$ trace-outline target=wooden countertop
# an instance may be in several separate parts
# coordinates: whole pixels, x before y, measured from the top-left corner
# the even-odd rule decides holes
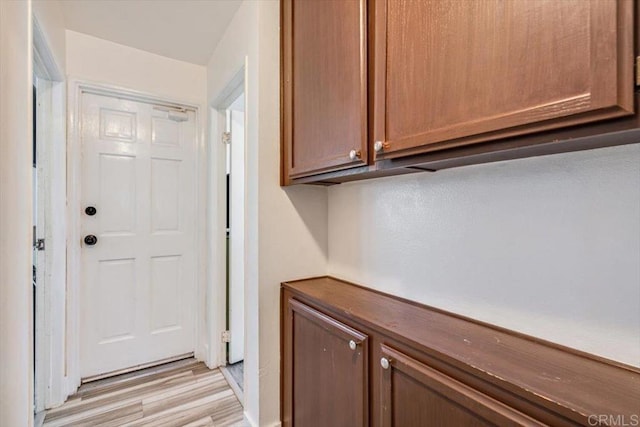
[[[549,402],[555,402],[554,410],[572,419],[582,422],[595,415],[623,416],[627,422],[640,415],[640,369],[611,361],[521,334],[365,288],[332,277],[322,277],[282,283],[283,287],[323,309],[368,327],[417,349],[428,348],[431,355],[455,366],[473,370],[475,374],[503,388],[525,396],[532,401],[549,406]]]

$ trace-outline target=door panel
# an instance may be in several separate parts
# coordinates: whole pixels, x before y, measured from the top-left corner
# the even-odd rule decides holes
[[[83,92],[82,99],[82,235],[96,235],[96,245],[83,244],[82,253],[81,313],[81,376],[85,378],[156,361],[194,351],[195,273],[195,237],[193,221],[195,214],[195,112],[188,112],[186,121],[170,121],[168,113],[150,104]],[[83,212],[88,205],[97,208],[92,217]]]
[[[96,299],[105,302],[97,307],[98,311],[95,313],[99,330],[100,344],[111,343],[133,338],[135,334],[135,318],[136,310],[135,303],[136,297],[135,293],[136,283],[136,259],[101,260],[98,265],[98,282]]]
[[[543,424],[460,382],[400,352],[382,344],[380,348],[382,357],[378,366],[381,372],[381,427],[399,426],[404,427],[414,427],[428,426],[432,427],[465,426],[472,427],[495,426],[542,426]]]
[[[164,159],[154,159],[151,159],[151,213],[152,225],[151,229],[153,233],[164,231],[179,231],[180,201],[179,187],[181,162],[180,160]]]
[[[462,145],[503,136],[510,136],[631,114],[634,110],[632,72],[633,2],[624,0],[525,0],[511,1],[489,0],[474,1],[442,0],[385,0],[377,3],[376,26],[376,88],[375,139],[386,141],[384,155],[389,157]]]
[[[173,146],[178,146],[180,142],[179,131],[180,133],[180,127],[179,122],[159,117],[152,117],[152,142],[155,144],[163,144]]]
[[[135,231],[136,197],[136,158],[131,156],[108,154],[100,154],[98,170],[99,175],[98,182],[110,186],[101,191],[101,199],[99,216],[102,233],[131,233]],[[119,191],[109,191],[108,188],[117,188]]]
[[[291,397],[293,403],[291,421],[294,426],[338,426],[351,427],[368,425],[368,337],[360,332],[333,319],[291,298],[288,303],[290,328],[292,340],[290,352],[293,365]],[[285,413],[285,425],[288,425],[288,417]]]
[[[169,328],[178,328],[180,323],[180,304],[176,303],[180,301],[181,256],[156,256],[151,258],[151,285],[149,298],[151,302],[151,334],[160,333]]]
[[[367,63],[366,0],[344,1],[322,1],[284,0],[283,5],[284,30],[290,33],[283,40],[284,66],[283,70],[284,82],[284,141],[286,151],[287,179],[368,164],[367,139]],[[352,149],[357,156],[349,157]]]

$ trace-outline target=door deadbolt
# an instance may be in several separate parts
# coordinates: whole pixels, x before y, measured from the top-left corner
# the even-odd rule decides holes
[[[96,244],[98,240],[96,236],[94,235],[88,235],[84,237],[84,243],[88,245],[92,246]]]
[[[88,206],[85,210],[85,213],[90,216],[92,216],[96,214],[97,212],[96,208],[92,206]]]

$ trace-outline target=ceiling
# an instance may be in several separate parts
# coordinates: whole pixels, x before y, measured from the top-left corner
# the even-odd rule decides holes
[[[66,26],[70,30],[90,35],[164,56],[201,65],[206,65],[232,17],[240,5],[242,0],[62,0]]]

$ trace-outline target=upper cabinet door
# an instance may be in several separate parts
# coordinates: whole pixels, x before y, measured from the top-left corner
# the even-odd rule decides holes
[[[375,5],[375,25],[374,140],[384,142],[380,156],[393,157],[447,148],[626,115],[633,114],[633,1],[623,0],[376,0]]]
[[[282,140],[283,184],[288,184],[289,179],[368,164],[367,139],[367,87],[366,0],[326,1],[282,0],[282,52],[283,56],[282,89]]]

